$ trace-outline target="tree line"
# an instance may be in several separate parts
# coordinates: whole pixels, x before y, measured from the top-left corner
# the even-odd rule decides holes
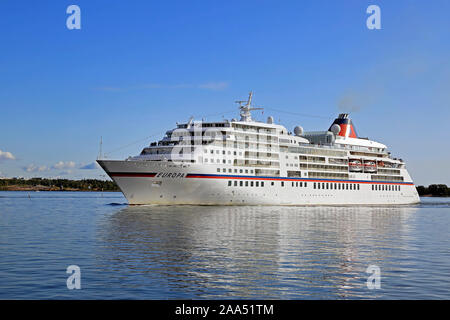
[[[446,187],[448,186],[444,184],[432,184],[427,187],[423,186],[419,186],[415,188],[418,190],[419,196],[427,196],[442,197],[446,197],[450,196],[450,188]]]
[[[111,181],[94,179],[73,180],[65,179],[58,179],[36,178],[27,179],[21,178],[12,178],[8,179],[0,179],[0,190],[43,190],[56,191],[60,190],[87,191],[119,191],[119,189],[115,182]]]

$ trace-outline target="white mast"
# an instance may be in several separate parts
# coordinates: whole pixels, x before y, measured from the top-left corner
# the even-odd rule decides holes
[[[242,121],[251,122],[252,120],[250,111],[255,110],[261,110],[264,108],[255,108],[251,107],[251,105],[253,93],[254,92],[250,91],[248,100],[246,101],[236,101],[236,103],[239,103],[240,113],[241,118],[240,121]],[[244,106],[243,103],[246,103]]]
[[[102,157],[102,137],[101,135],[99,149],[99,153],[97,158],[98,160],[102,159],[103,155]]]

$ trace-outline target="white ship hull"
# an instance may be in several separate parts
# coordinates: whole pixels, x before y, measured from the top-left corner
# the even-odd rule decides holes
[[[349,180],[276,177],[219,173],[211,167],[195,164],[173,164],[169,162],[157,161],[97,160],[106,172],[117,184],[130,204],[135,205],[151,204],[174,205],[319,205],[397,205],[412,204],[420,202],[415,186],[412,182],[396,182],[363,180],[359,179]],[[386,187],[386,190],[374,190],[374,185]],[[320,184],[321,189],[315,188],[316,184]]]
[[[116,182],[130,204],[199,205],[396,205],[419,203],[419,198],[416,189],[402,159],[393,158],[385,145],[365,138],[358,138],[355,128],[348,114],[340,114],[327,131],[304,132],[301,127],[295,126],[293,134],[280,124],[275,124],[272,117],[268,117],[267,123],[253,121],[250,111],[260,109],[251,107],[252,95],[251,91],[247,102],[238,100],[241,118],[216,122],[193,121],[193,117],[186,123],[177,123],[177,128],[168,130],[162,139],[144,148],[139,155],[123,160],[97,160],[106,173]]]

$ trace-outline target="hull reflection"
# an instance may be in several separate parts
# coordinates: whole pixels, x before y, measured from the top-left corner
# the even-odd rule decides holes
[[[102,268],[138,276],[141,281],[132,285],[143,286],[148,290],[154,285],[165,287],[166,298],[225,298],[322,299],[379,297],[383,292],[367,289],[365,269],[370,265],[378,265],[386,275],[396,270],[394,265],[384,263],[394,259],[398,252],[405,249],[416,207],[206,207],[190,206],[142,206],[126,208],[104,218],[97,234],[104,246],[95,251]]]

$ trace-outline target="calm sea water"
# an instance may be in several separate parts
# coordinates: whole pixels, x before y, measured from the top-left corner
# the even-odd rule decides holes
[[[389,207],[231,207],[193,206],[147,206],[129,207],[121,193],[33,192],[0,192],[0,299],[362,299],[450,299],[450,198],[422,198],[422,205]],[[66,269],[69,265],[78,265],[81,270],[81,290],[68,290],[66,284],[67,276]],[[366,286],[367,276],[366,269],[370,265],[379,266],[381,273],[381,288],[370,290]]]

